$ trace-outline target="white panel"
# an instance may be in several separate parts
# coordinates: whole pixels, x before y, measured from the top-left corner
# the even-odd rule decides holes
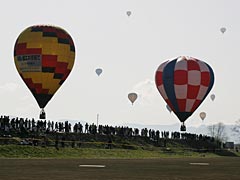
[[[199,91],[197,98],[198,100],[202,100],[204,96],[205,96],[208,89],[208,87],[204,86],[201,85]]]
[[[165,100],[169,98],[167,96],[163,85],[159,85],[161,86],[158,86],[158,89],[160,93]]]
[[[176,98],[179,99],[186,99],[187,97],[187,84],[185,85],[174,85]]]
[[[186,110],[186,112],[190,112],[195,102],[195,99],[187,99],[186,104],[185,112]]]
[[[175,70],[187,70],[187,61],[185,60],[179,60],[181,61],[177,61],[175,65]]]
[[[167,61],[163,63],[158,67],[157,71],[163,72],[163,70],[168,63],[170,61]]]
[[[191,70],[189,71],[188,72],[188,84],[191,85],[197,85],[195,86],[200,85],[201,81],[201,72],[196,70]]]
[[[199,60],[199,61],[196,62],[199,64],[200,70],[202,72],[209,72],[209,70],[206,64],[203,62]]]

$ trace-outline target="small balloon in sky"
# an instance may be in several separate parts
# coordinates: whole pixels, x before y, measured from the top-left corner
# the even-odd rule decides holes
[[[97,68],[95,71],[98,76],[100,76],[103,70],[101,68]]]
[[[128,95],[128,99],[131,101],[132,105],[133,105],[133,104],[136,100],[138,96],[136,93],[129,93]]]
[[[201,112],[199,115],[202,120],[204,120],[206,117],[206,113],[205,112]]]
[[[210,99],[211,97],[211,99],[213,102],[215,98],[215,94],[211,94]]]
[[[226,29],[227,28],[223,27],[219,29],[221,30],[220,31],[224,34],[226,30]]]
[[[127,16],[129,16],[133,13],[130,11],[128,11],[126,12]]]

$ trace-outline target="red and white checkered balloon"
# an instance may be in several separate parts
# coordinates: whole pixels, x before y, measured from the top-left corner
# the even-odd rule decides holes
[[[173,60],[162,63],[158,68],[156,72],[155,79],[156,86],[160,93],[163,98],[177,116],[182,123],[196,110],[206,97],[210,91],[214,83],[214,74],[212,68],[206,63],[202,61],[195,58],[189,57],[181,56]]]

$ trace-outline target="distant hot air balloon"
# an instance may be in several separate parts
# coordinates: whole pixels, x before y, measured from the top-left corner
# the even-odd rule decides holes
[[[182,123],[181,128],[181,132],[186,130],[184,123],[188,117],[190,117],[203,101],[206,97],[210,91],[214,83],[214,74],[212,68],[206,63],[200,60],[190,57],[181,56],[173,60],[162,63],[158,68],[155,75],[155,82],[158,90],[163,98]]]
[[[38,104],[41,109],[40,119],[46,119],[44,108],[56,92],[68,77],[71,71],[74,64],[75,54],[75,50],[74,43],[70,35],[66,31],[59,27],[52,26],[46,25],[35,25],[27,28],[19,35],[16,41],[14,49],[14,59],[17,70],[23,80],[35,98]]]
[[[128,17],[129,16],[131,15],[131,11],[127,11],[126,13]]]
[[[167,109],[171,114],[172,110],[168,104],[166,106]]]
[[[100,76],[100,74],[101,74],[103,70],[101,68],[97,68],[95,71],[98,76]]]
[[[131,101],[132,105],[133,105],[133,104],[137,98],[139,96],[135,93],[129,93],[128,95],[128,99]]]
[[[206,117],[206,113],[205,112],[201,112],[199,115],[202,120],[204,120]]]
[[[215,94],[211,94],[210,99],[211,97],[211,99],[213,102],[215,98]]]
[[[220,31],[224,34],[226,30],[226,29],[227,28],[223,27],[219,29],[221,30]]]

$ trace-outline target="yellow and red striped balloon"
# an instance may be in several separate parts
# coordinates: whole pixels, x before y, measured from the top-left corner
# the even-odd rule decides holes
[[[17,70],[25,83],[32,93],[36,100],[40,108],[44,108],[47,104],[54,94],[63,83],[69,75],[71,71],[74,64],[75,54],[75,48],[74,43],[70,35],[66,31],[59,27],[52,26],[46,25],[36,25],[27,28],[20,34],[16,41],[14,49],[14,59]]]

